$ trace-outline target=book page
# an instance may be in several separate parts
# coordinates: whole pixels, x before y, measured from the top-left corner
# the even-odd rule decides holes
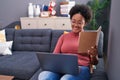
[[[78,42],[79,41],[78,53],[87,53],[89,49],[90,51],[91,47],[98,46],[99,34],[101,30],[101,27],[99,27],[98,30],[88,30],[81,32],[80,31],[79,38]]]

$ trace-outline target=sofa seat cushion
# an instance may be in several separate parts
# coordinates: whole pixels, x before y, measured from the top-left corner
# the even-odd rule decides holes
[[[20,30],[16,30],[15,33],[14,41],[13,46],[13,50],[16,51],[35,51],[38,52],[36,51],[43,52],[49,52],[50,51],[51,39],[51,34],[52,30],[50,29],[22,29]]]
[[[40,73],[42,70],[40,69],[29,79],[32,80],[38,80],[38,77]]]
[[[17,52],[13,52],[13,55],[6,56],[8,55],[4,56],[0,56],[0,74],[7,75],[12,75],[18,78],[23,79],[27,79],[31,78],[32,75],[39,69],[40,65],[36,55],[35,52],[21,52],[23,51],[19,52],[15,51]]]
[[[107,77],[105,70],[104,63],[104,62],[103,58],[99,58],[99,62],[96,67],[96,69],[95,69],[93,74],[92,75],[90,80],[108,80]]]

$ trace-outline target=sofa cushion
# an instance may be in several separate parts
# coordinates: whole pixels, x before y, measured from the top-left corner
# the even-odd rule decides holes
[[[99,62],[96,67],[96,69],[95,69],[93,74],[91,75],[91,79],[89,80],[108,80],[107,77],[105,70],[105,67],[103,58],[99,58]]]
[[[16,51],[29,51],[44,52],[49,52],[50,51],[50,47],[51,43],[50,45],[51,41],[51,29],[23,29],[19,30],[16,30],[15,33],[14,41],[13,46],[13,50]]]
[[[0,55],[12,55],[12,51],[11,50],[13,41],[8,41],[6,42],[0,42]]]
[[[3,30],[2,30],[1,34],[2,32],[4,39],[4,43],[1,43],[1,44],[0,48],[1,52],[3,52],[1,51],[5,49],[6,51],[2,53],[0,54],[4,55],[9,54],[13,54],[11,52],[11,40],[13,43],[15,29],[10,28],[12,29],[7,28]],[[8,42],[9,40],[10,42]],[[7,42],[6,43],[6,41],[7,41]],[[8,47],[9,47],[9,48],[8,49]],[[7,53],[6,54],[6,52],[7,52]]]
[[[38,80],[38,77],[40,73],[42,70],[40,69],[29,79],[32,80]]]
[[[10,56],[1,56],[0,59],[0,74],[7,75],[12,75],[18,78],[23,79],[27,79],[31,78],[32,75],[39,69],[40,65],[36,55],[35,52],[21,52],[23,51],[19,52],[16,51],[12,53],[14,54]]]
[[[100,33],[98,44],[98,57],[101,58],[103,57],[103,43],[104,35],[102,31]]]
[[[14,37],[15,29],[11,28],[6,28],[5,31],[6,37],[6,41],[13,41]]]
[[[0,42],[6,42],[6,39],[5,30],[3,29],[4,30],[0,30]]]

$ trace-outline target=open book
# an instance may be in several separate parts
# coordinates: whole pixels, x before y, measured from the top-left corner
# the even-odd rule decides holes
[[[88,30],[81,32],[80,31],[79,38],[78,42],[79,41],[78,53],[84,53],[89,52],[87,51],[91,49],[91,47],[98,46],[99,35],[101,30],[101,26],[97,29],[99,30]]]

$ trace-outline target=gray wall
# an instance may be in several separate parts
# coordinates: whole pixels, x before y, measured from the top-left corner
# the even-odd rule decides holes
[[[4,27],[14,21],[19,21],[20,17],[26,17],[27,15],[27,11],[28,3],[31,2],[35,4],[40,4],[40,5],[44,4],[48,5],[48,4],[50,0],[0,0],[0,27]],[[56,5],[56,8],[58,17],[60,15],[59,8],[59,3],[62,1],[66,1],[64,0],[56,0],[57,7]],[[73,0],[77,2],[76,3],[86,4],[89,0]]]
[[[111,9],[110,20],[109,35],[108,50],[108,54],[107,65],[106,69],[107,67],[107,71],[109,80],[120,80],[120,10],[119,6],[120,0],[112,0]]]

